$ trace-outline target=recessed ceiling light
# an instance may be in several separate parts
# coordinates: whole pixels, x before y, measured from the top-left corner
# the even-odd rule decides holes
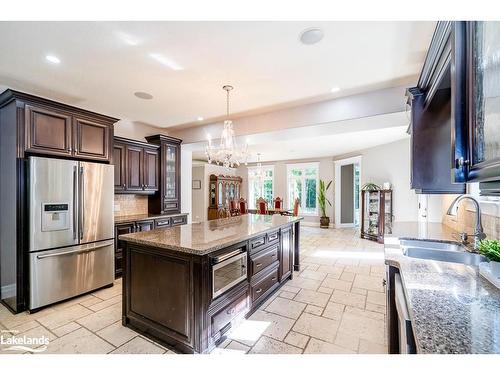
[[[331,87],[331,92],[334,93],[340,91],[340,88],[338,87],[333,87],[332,89]]]
[[[139,43],[138,39],[131,35],[124,32],[118,31],[114,33],[116,34],[115,35],[126,44],[132,46],[137,46]]]
[[[145,92],[139,92],[141,91],[133,93],[135,96],[141,99],[148,100],[152,99],[154,97],[150,94]]]
[[[198,117],[197,118],[198,121],[203,121],[204,119],[204,118],[200,116]]]
[[[174,61],[168,58],[161,54],[157,53],[150,53],[149,56],[151,57],[162,64],[173,70],[182,70],[185,69]]]
[[[322,40],[324,35],[322,30],[319,28],[310,28],[301,32],[299,39],[303,44],[310,45],[315,44]]]
[[[59,58],[53,55],[46,55],[46,60],[54,64],[59,64],[61,62]]]

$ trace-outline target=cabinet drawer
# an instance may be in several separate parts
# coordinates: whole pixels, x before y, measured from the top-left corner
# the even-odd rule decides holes
[[[136,222],[136,231],[141,231],[141,232],[145,231],[149,231],[154,229],[154,220],[148,220],[144,221],[140,221]]]
[[[266,292],[278,283],[278,268],[274,268],[267,276],[265,276],[262,280],[258,281],[255,285],[251,286],[251,294],[252,302],[254,303],[260,299],[260,298],[266,294]]]
[[[251,257],[250,264],[250,268],[251,276],[253,276],[260,272],[270,265],[278,260],[278,255],[279,247],[278,245],[274,245],[269,248],[258,253]]]
[[[164,204],[164,210],[168,211],[177,210],[179,206],[178,202],[176,201],[165,201]]]
[[[224,333],[231,327],[230,322],[237,317],[247,312],[249,308],[248,288],[246,288],[244,292],[233,299],[229,303],[225,304],[222,308],[218,309],[213,312],[209,312],[210,317],[211,331],[211,336],[217,339],[219,335]]]
[[[171,225],[174,226],[182,225],[187,223],[187,217],[185,216],[179,216],[177,217],[172,217],[171,220]]]
[[[155,219],[155,228],[168,227],[171,225],[171,219],[169,218],[162,218],[160,219]]]
[[[250,253],[255,253],[264,248],[266,244],[266,235],[262,235],[262,236],[255,238],[251,239],[250,242]]]
[[[268,233],[267,236],[267,241],[270,245],[270,243],[274,243],[279,241],[279,231],[277,230],[278,231]]]

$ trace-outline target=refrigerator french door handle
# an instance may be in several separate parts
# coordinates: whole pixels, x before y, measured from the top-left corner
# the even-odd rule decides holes
[[[77,239],[78,234],[77,221],[77,191],[77,166],[74,166],[73,169],[73,239]]]
[[[41,259],[66,255],[76,254],[87,253],[95,251],[99,249],[107,247],[114,244],[113,243],[112,241],[108,241],[108,242],[90,247],[83,249],[81,249],[56,253],[44,255],[37,255],[37,259]]]
[[[84,235],[84,182],[84,170],[83,166],[80,166],[80,171],[79,188],[80,192],[79,193],[79,220],[80,240],[82,240]]]

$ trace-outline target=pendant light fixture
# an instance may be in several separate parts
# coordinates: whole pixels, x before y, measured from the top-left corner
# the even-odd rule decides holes
[[[220,143],[219,147],[213,146],[210,136],[208,138],[208,144],[205,151],[209,164],[213,163],[224,166],[227,169],[237,167],[242,163],[247,164],[248,154],[248,144],[240,148],[236,141],[232,122],[229,118],[230,106],[229,108],[230,98],[230,92],[234,88],[229,85],[224,85],[222,89],[226,91],[226,119],[224,122],[224,127],[220,139]]]

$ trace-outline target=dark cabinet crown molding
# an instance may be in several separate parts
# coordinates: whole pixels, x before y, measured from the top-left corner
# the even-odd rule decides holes
[[[119,119],[80,108],[65,104],[52,100],[34,95],[25,93],[11,89],[8,89],[0,94],[0,107],[2,107],[11,101],[16,100],[26,103],[35,103],[38,105],[44,105],[67,111],[80,116],[89,117],[113,124],[120,120]]]
[[[178,143],[178,144],[182,143],[182,140],[178,138],[173,137],[161,134],[156,134],[158,135],[148,136],[144,138],[150,143],[159,144],[162,142],[171,143]]]
[[[427,104],[431,102],[434,95],[450,68],[451,62],[452,44],[451,39],[453,21],[439,21],[436,26],[424,63],[418,82],[417,86],[421,91],[425,93],[424,105],[427,106]]]
[[[159,145],[149,143],[141,141],[131,139],[118,136],[114,136],[114,142],[116,143],[120,143],[124,144],[137,146],[152,149],[158,149]]]

